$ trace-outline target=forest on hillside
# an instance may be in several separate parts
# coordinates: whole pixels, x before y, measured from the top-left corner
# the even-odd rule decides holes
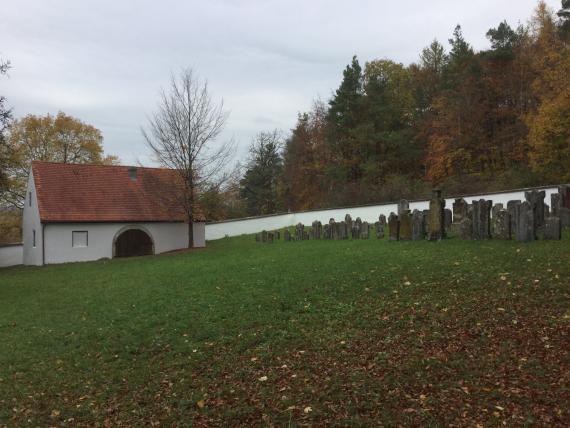
[[[561,10],[553,11],[540,1],[528,22],[514,27],[505,20],[486,32],[490,48],[476,52],[465,38],[459,25],[451,33],[448,50],[435,39],[421,51],[417,62],[407,65],[388,59],[377,59],[361,64],[356,55],[344,70],[339,86],[328,101],[316,100],[311,110],[299,114],[296,125],[289,135],[274,131],[263,132],[252,142],[248,159],[239,177],[223,190],[212,188],[204,192],[202,200],[212,219],[378,202],[402,198],[418,198],[428,196],[433,186],[439,186],[448,194],[454,194],[570,182],[570,0],[562,0]]]

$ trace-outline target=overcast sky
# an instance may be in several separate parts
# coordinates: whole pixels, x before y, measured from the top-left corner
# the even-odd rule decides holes
[[[190,66],[208,81],[215,99],[223,98],[230,115],[223,137],[236,139],[239,149],[236,157],[243,158],[254,134],[277,128],[287,132],[294,126],[298,112],[308,110],[314,98],[328,99],[340,82],[344,68],[355,53],[362,62],[378,58],[389,58],[406,64],[416,61],[422,48],[435,38],[446,45],[455,25],[461,23],[466,39],[477,49],[488,48],[485,32],[505,19],[513,26],[527,21],[536,5],[536,0],[328,1],[269,0],[145,1],[107,0],[85,1],[5,0],[0,11],[0,57],[12,61],[9,79],[0,79],[0,93],[7,97],[16,117],[32,114],[56,113],[61,110],[99,128],[103,132],[105,152],[119,155],[123,164],[153,164],[140,133],[140,127],[155,109],[160,88],[168,85],[170,73]],[[558,10],[560,1],[550,0],[546,3]]]

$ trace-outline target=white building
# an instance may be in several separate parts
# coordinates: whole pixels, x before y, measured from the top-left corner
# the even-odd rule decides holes
[[[66,164],[42,162],[32,162],[23,217],[23,264],[36,265],[93,260],[108,258],[156,254],[188,247],[188,225],[181,200],[180,182],[176,171],[167,169],[118,166]],[[193,225],[195,247],[205,247],[205,220],[202,215],[194,214],[196,221]]]

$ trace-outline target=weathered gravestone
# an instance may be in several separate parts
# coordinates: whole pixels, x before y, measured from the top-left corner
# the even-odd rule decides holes
[[[560,212],[560,208],[563,206],[562,201],[562,195],[559,193],[554,193],[552,194],[551,195],[551,215],[555,216],[559,216]]]
[[[369,222],[364,221],[361,226],[361,234],[360,232],[361,239],[369,239],[370,233],[370,227],[368,223]]]
[[[357,233],[360,235],[362,228],[362,221],[360,217],[357,217],[354,223],[357,229]]]
[[[302,223],[298,223],[295,228],[295,239],[299,241],[303,240],[305,239],[304,226]]]
[[[498,212],[499,210],[504,209],[504,207],[502,203],[498,203],[494,205],[493,204],[491,211],[491,217],[494,218]]]
[[[446,208],[445,210],[444,208],[444,220],[445,230],[447,230],[451,227],[452,221],[452,212],[451,210]]]
[[[398,241],[399,237],[399,223],[397,214],[391,213],[388,218],[388,232],[389,240],[392,241]]]
[[[442,197],[441,189],[434,189],[432,197],[430,201],[429,210],[428,233],[428,240],[432,241],[444,239],[445,235],[445,220],[444,215],[445,201]]]
[[[347,230],[351,230],[352,229],[353,221],[349,213],[345,215],[345,220],[344,220],[346,224],[347,228]]]
[[[535,240],[536,236],[536,233],[534,221],[534,214],[532,206],[528,201],[526,201],[516,206],[516,213],[517,217],[516,228],[516,237],[517,241],[522,242],[529,242]]]
[[[425,239],[424,217],[422,212],[416,209],[414,209],[412,213],[412,234],[411,239],[415,241],[421,240]]]
[[[429,232],[429,210],[422,210],[423,220],[425,233],[428,234]]]
[[[458,223],[462,220],[467,217],[468,213],[468,203],[462,198],[456,198],[452,206],[453,210],[453,223]]]
[[[398,218],[405,210],[409,210],[409,203],[407,200],[403,199],[401,199],[398,203],[397,207],[398,213]]]
[[[530,190],[525,192],[525,199],[529,202],[531,206],[533,211],[534,220],[534,224],[535,232],[537,229],[541,229],[544,224],[545,217],[544,215],[545,211],[544,207],[545,191]]]
[[[544,240],[561,240],[561,222],[559,217],[552,216],[545,219],[544,236]]]
[[[570,209],[566,208],[567,207],[563,207],[561,208],[560,209],[560,214],[559,216],[561,220],[561,226],[564,228],[570,227]]]
[[[331,239],[330,225],[329,224],[325,224],[323,227],[323,236],[325,240]]]
[[[379,217],[379,221],[380,225],[385,226],[387,222],[386,217],[384,214],[380,214]]]
[[[336,231],[335,235],[337,240],[340,240],[347,239],[348,235],[347,234],[347,228],[346,223],[343,221],[335,224]]]
[[[266,242],[268,241],[268,232],[265,230],[264,229],[261,233],[261,242],[265,243]]]
[[[351,232],[351,237],[354,241],[355,240],[360,238],[360,232],[357,226],[355,225],[353,225],[350,232]]]
[[[272,232],[268,232],[267,235],[267,242],[272,243],[273,243],[274,239],[274,234]]]
[[[280,240],[280,231],[276,231],[275,234],[275,238],[276,240]]]
[[[328,239],[335,239],[335,222],[334,218],[330,218],[329,221],[328,226],[329,224],[329,234]]]
[[[320,221],[314,221],[312,224],[312,229],[313,239],[321,239],[322,235],[322,225]]]
[[[384,237],[384,225],[381,224],[381,222],[376,222],[375,225],[376,238],[379,239],[383,239]]]
[[[261,239],[259,234],[256,234],[255,236],[255,240],[256,242],[260,242]]]
[[[518,200],[512,200],[507,202],[507,210],[509,214],[510,223],[511,235],[516,238],[516,234],[518,229],[518,206],[522,203]]]
[[[398,217],[399,221],[399,240],[412,240],[412,217],[409,209],[405,209]]]
[[[544,204],[544,217],[545,219],[549,217],[550,217],[550,208],[548,204]]]
[[[284,234],[284,241],[288,242],[291,241],[291,234],[289,230],[287,229],[285,229]]]
[[[455,230],[459,239],[465,240],[469,240],[473,239],[473,222],[469,216],[462,219],[457,225]]]
[[[485,240],[490,238],[490,213],[492,205],[492,201],[488,200],[481,199],[478,201],[473,201],[473,212],[472,216],[473,228],[473,239],[478,240]]]
[[[494,224],[493,238],[504,240],[508,240],[511,239],[510,218],[508,211],[504,209],[500,209],[494,213],[495,217]]]

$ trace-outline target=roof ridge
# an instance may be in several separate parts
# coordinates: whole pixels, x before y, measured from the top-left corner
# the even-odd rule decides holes
[[[69,163],[50,161],[33,160],[31,164],[48,164],[64,166],[97,167],[104,167],[127,168],[140,168],[147,169],[158,170],[177,171],[173,168],[159,167],[152,167],[133,165],[111,165],[107,164],[87,163]]]

